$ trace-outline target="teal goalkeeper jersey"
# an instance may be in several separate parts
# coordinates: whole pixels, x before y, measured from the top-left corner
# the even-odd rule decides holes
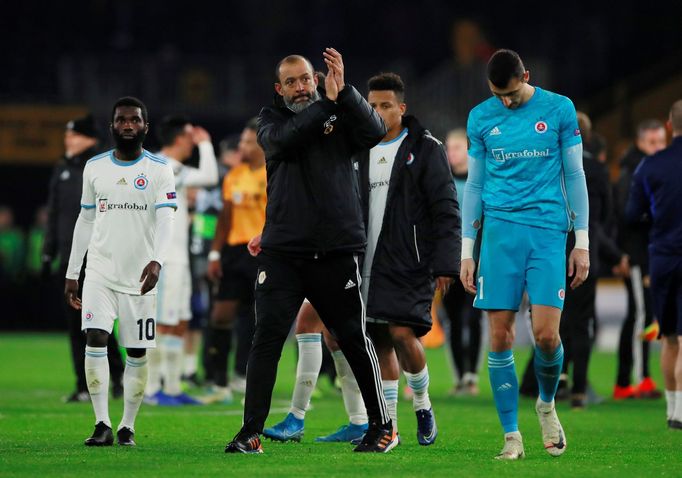
[[[489,216],[516,223],[564,231],[568,231],[572,225],[562,166],[562,150],[582,143],[575,110],[570,98],[535,87],[535,92],[528,102],[515,109],[506,109],[498,98],[492,97],[476,106],[469,115],[467,130],[470,143],[469,150],[470,161],[485,161],[482,195],[483,216]]]

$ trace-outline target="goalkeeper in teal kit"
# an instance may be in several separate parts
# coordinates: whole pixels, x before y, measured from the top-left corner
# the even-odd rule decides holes
[[[470,111],[467,128],[469,140],[469,174],[464,193],[461,279],[468,292],[476,295],[474,306],[488,312],[491,345],[488,360],[490,380],[498,415],[505,433],[505,446],[496,458],[510,460],[524,458],[523,442],[518,427],[518,384],[512,351],[514,336],[514,318],[525,290],[529,296],[536,348],[534,364],[540,391],[536,406],[546,451],[553,456],[561,455],[566,449],[566,438],[556,413],[554,400],[563,361],[563,349],[559,335],[559,322],[565,294],[567,271],[572,289],[578,287],[587,277],[589,271],[588,238],[588,196],[582,164],[582,143],[574,106],[569,98],[529,85],[529,75],[517,53],[509,50],[499,50],[491,57],[487,69],[488,83],[493,96]],[[566,237],[571,228],[575,230],[576,244],[566,265]],[[478,229],[482,229],[480,258],[477,269],[472,255]]]

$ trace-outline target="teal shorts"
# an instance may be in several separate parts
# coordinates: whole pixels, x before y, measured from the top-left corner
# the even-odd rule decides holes
[[[566,267],[566,232],[514,223],[486,216],[483,224],[482,239],[477,278],[477,293],[474,303],[474,307],[485,310],[518,310],[524,291],[527,291],[531,305],[553,306],[563,310],[567,272]]]

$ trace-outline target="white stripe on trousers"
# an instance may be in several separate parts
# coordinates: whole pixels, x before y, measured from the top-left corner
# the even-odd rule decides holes
[[[365,347],[371,363],[374,376],[375,386],[378,396],[377,394],[379,409],[381,416],[382,424],[387,423],[390,419],[388,412],[387,407],[383,393],[383,388],[378,359],[374,347],[369,345],[369,339],[366,332],[366,310],[361,291],[361,278],[359,269],[358,256],[354,254],[353,256],[356,267],[357,290],[361,304],[362,313],[361,315],[363,336],[364,336]]]
[[[643,356],[642,349],[643,345],[641,335],[644,329],[646,314],[646,307],[644,295],[642,274],[640,266],[636,265],[631,267],[630,273],[635,309],[632,339],[633,363],[633,367],[637,385],[643,380]]]

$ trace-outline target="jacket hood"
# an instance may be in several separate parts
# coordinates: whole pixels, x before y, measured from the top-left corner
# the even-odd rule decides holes
[[[402,119],[402,125],[408,128],[408,136],[419,138],[425,134],[430,134],[420,123],[417,118],[411,115],[405,115]]]

